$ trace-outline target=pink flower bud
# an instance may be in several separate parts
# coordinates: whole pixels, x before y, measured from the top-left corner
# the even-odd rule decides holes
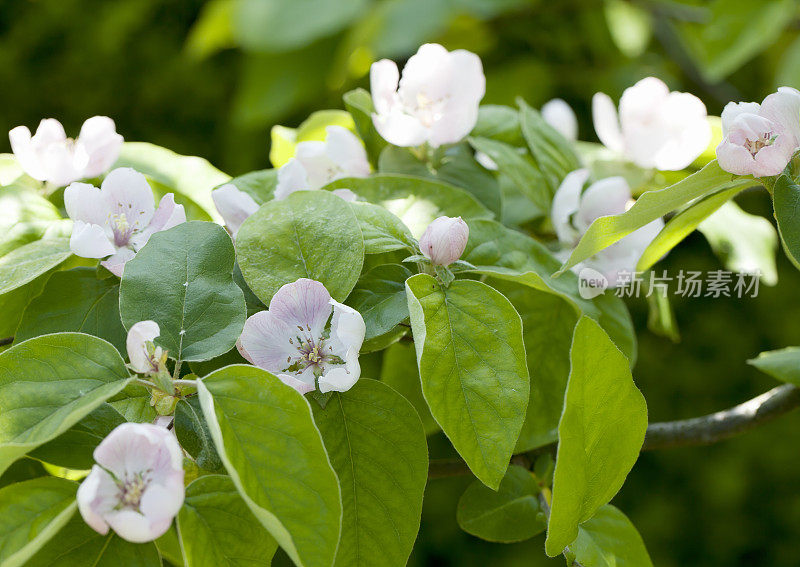
[[[432,264],[446,266],[458,260],[466,247],[469,234],[469,226],[459,217],[454,218],[442,216],[430,223],[420,239],[420,247],[423,255],[430,259]]]

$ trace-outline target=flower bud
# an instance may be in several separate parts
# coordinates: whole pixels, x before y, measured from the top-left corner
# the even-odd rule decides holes
[[[466,247],[469,234],[469,226],[459,217],[454,218],[442,216],[430,223],[420,239],[420,246],[422,254],[431,260],[434,265],[447,266],[458,260]]]

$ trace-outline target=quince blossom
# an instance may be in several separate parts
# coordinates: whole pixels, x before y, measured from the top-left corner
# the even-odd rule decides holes
[[[790,87],[781,87],[777,92],[766,97],[761,104],[755,103],[728,103],[721,114],[723,138],[716,151],[720,167],[726,171],[740,175],[752,174],[757,177],[773,176],[781,173],[800,144],[800,92]]]
[[[106,171],[116,161],[123,143],[123,137],[116,132],[113,119],[102,116],[96,116],[85,120],[77,139],[68,138],[61,123],[54,119],[44,119],[40,123],[34,136],[26,126],[19,126],[8,132],[11,146],[21,168],[30,176],[40,181],[46,181],[58,186],[63,186],[80,179],[95,177]]]
[[[358,312],[332,299],[322,283],[308,279],[299,279],[280,288],[270,301],[269,310],[257,313],[248,318],[237,345],[241,354],[254,365],[273,373],[285,383],[303,394],[315,390],[317,381],[320,392],[349,390],[360,377],[359,353],[366,331],[364,320]]]
[[[357,137],[349,130],[340,126],[328,126],[326,130],[327,134],[325,141],[305,141],[297,144],[294,157],[278,170],[278,181],[274,195],[275,200],[283,200],[293,192],[307,190],[317,190],[331,182],[346,177],[367,177],[371,172],[365,148]],[[336,190],[332,192],[347,200],[354,200],[355,196],[350,190]]]
[[[441,216],[430,223],[421,237],[419,243],[422,254],[430,260],[434,265],[447,266],[457,261],[463,253],[467,243],[469,234],[469,226],[459,217]]]
[[[594,182],[584,191],[584,187],[589,178],[589,169],[579,169],[566,176],[553,199],[551,217],[558,238],[565,250],[556,256],[564,260],[592,223],[599,217],[623,213],[633,204],[630,188],[623,177],[611,177]],[[583,268],[588,267],[598,271],[608,280],[609,286],[616,287],[621,272],[634,272],[637,263],[644,251],[664,226],[663,220],[659,218],[638,229],[584,262],[573,267],[573,272],[580,273]]]
[[[251,196],[237,188],[233,183],[228,183],[212,191],[211,196],[217,209],[223,218],[228,229],[234,237],[242,224],[247,218],[258,210],[259,206]]]
[[[158,538],[168,530],[184,501],[184,485],[183,454],[176,438],[170,431],[157,425],[141,423],[124,423],[113,430],[93,451],[96,463],[77,491],[78,508],[85,522],[93,529],[104,536],[110,528],[125,540],[136,543],[148,542]]]
[[[555,98],[544,104],[541,108],[541,114],[543,119],[569,141],[576,141],[578,137],[578,124],[576,115],[570,106],[563,99]]]
[[[64,200],[67,213],[74,223],[70,241],[70,248],[75,255],[87,258],[106,258],[101,264],[117,276],[121,277],[125,263],[134,257],[137,251],[145,245],[152,234],[171,228],[186,221],[184,207],[176,204],[172,192],[163,196],[157,209],[154,209],[153,193],[144,176],[130,168],[117,168],[107,175],[100,188],[84,183],[73,183],[65,190]]]
[[[425,44],[406,62],[401,79],[397,65],[392,61],[384,59],[372,64],[370,74],[372,98],[376,112],[373,116],[373,122],[379,134],[391,144],[404,147],[417,146],[427,142],[432,148],[462,140],[474,127],[477,121],[479,104],[485,93],[485,78],[481,61],[477,55],[465,50],[448,51],[439,44]]]
[[[130,368],[135,372],[143,374],[150,374],[157,373],[163,370],[166,362],[166,352],[160,347],[156,347],[153,342],[160,334],[160,327],[155,321],[148,320],[136,323],[129,329],[126,341],[126,348],[130,362]]]
[[[688,93],[670,92],[665,83],[653,76],[643,79],[624,91],[619,104],[619,113],[610,97],[603,93],[596,93],[592,101],[593,119],[596,132],[602,143],[610,150],[621,153],[624,157],[642,168],[655,168],[661,170],[681,170],[693,162],[708,146],[712,134],[705,106],[700,99]]]

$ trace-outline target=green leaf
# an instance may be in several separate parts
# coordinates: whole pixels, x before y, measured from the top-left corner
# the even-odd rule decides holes
[[[177,360],[207,360],[231,350],[240,335],[246,318],[246,308],[243,293],[233,280],[234,250],[230,237],[221,226],[209,222],[191,221],[153,235],[143,249],[126,264],[120,287],[120,310],[123,323],[129,329],[139,321],[152,320],[159,324],[161,334],[155,341],[169,351],[169,355]]]
[[[234,30],[238,44],[248,50],[268,52],[282,52],[302,47],[319,39],[333,34],[340,30],[362,13],[367,4],[367,0],[297,0],[287,3],[276,0],[241,0],[236,5],[234,16]]]
[[[461,529],[475,536],[488,541],[504,543],[511,543],[525,540],[544,531],[546,527],[543,514],[538,499],[539,487],[531,472],[517,465],[510,465],[497,491],[491,490],[478,481],[473,481],[459,499],[457,511],[457,520]]]
[[[45,273],[32,281],[13,290],[13,291],[0,295],[0,313],[4,314],[0,320],[0,337],[4,337],[15,336],[25,310],[32,300],[41,293],[50,275]]]
[[[487,138],[476,138],[470,138],[470,143],[475,149],[488,155],[497,165],[500,172],[508,176],[516,186],[531,202],[536,210],[536,216],[544,216],[548,214],[552,195],[545,179],[540,171],[512,146]]]
[[[138,383],[132,382],[125,387],[120,393],[109,399],[109,404],[121,414],[123,415],[126,421],[141,423],[147,422],[151,422],[156,418],[157,414],[151,402],[151,395],[148,389],[144,386]]]
[[[747,363],[778,380],[800,386],[800,347],[788,347],[778,350],[763,352],[758,355],[758,357],[747,361]]]
[[[29,242],[37,240],[43,237],[50,227],[60,222],[60,216],[56,207],[36,191],[22,184],[15,183],[0,188],[0,257]]]
[[[440,216],[460,216],[465,219],[490,219],[494,215],[466,191],[448,184],[426,179],[408,176],[379,174],[366,178],[348,178],[335,181],[327,186],[326,189],[348,188],[368,202],[383,206],[402,220],[415,236],[420,236],[431,221]]]
[[[25,457],[14,462],[0,477],[0,488],[16,483],[36,478],[50,476],[41,462],[32,458]]]
[[[365,254],[379,254],[396,250],[406,250],[413,251],[416,245],[416,241],[410,231],[401,220],[382,206],[361,202],[353,202],[352,207],[359,222],[364,240]]]
[[[572,171],[580,167],[580,162],[571,142],[566,139],[543,119],[540,113],[526,104],[522,99],[518,99],[520,110],[520,121],[522,132],[535,162],[542,173],[550,189],[550,194],[554,195],[566,175]]]
[[[511,282],[489,280],[490,284],[507,297],[521,316],[523,323],[523,335],[532,387],[525,420],[514,453],[525,452],[555,442],[570,368],[570,350],[574,328],[579,315],[571,304],[561,297]]]
[[[198,397],[194,396],[182,399],[177,404],[174,416],[174,430],[182,448],[193,457],[200,469],[216,472],[223,470],[223,465],[215,449],[208,426],[202,413]]]
[[[94,450],[107,435],[119,425],[125,422],[124,417],[109,404],[104,403],[64,433],[32,451],[29,456],[51,464],[75,470],[90,470],[95,462],[93,455]]]
[[[708,240],[713,250],[723,261],[726,268],[735,272],[758,273],[762,282],[768,285],[775,285],[778,279],[775,256],[778,245],[778,236],[771,222],[763,217],[745,212],[734,201],[729,201],[700,224],[699,230]]]
[[[334,562],[341,526],[342,504],[337,478],[326,453],[321,436],[312,418],[311,408],[305,398],[270,373],[252,366],[233,365],[214,372],[197,384],[202,408],[218,453],[241,496],[258,519],[297,565],[305,567],[328,567]]]
[[[800,270],[800,186],[794,183],[789,176],[784,174],[777,179],[773,192],[773,201],[774,211],[782,244],[787,256],[796,267]]]
[[[485,284],[470,280],[457,280],[444,290],[430,275],[420,274],[406,280],[406,286],[411,324],[416,348],[423,393],[433,416],[479,480],[491,488],[497,488],[505,473],[524,420],[530,387],[523,340],[521,319],[509,301],[501,294]]]
[[[685,209],[670,219],[656,237],[652,240],[643,253],[636,266],[636,271],[646,271],[662,258],[673,248],[702,224],[704,220],[710,217],[721,207],[741,191],[741,187],[737,186],[730,189],[724,190],[711,194],[692,203]]]
[[[487,138],[515,146],[525,146],[525,141],[520,126],[519,112],[515,108],[501,105],[480,105],[477,122],[471,133],[473,137]]]
[[[377,165],[382,149],[387,146],[387,142],[380,136],[374,126],[372,115],[375,111],[370,93],[362,88],[359,88],[348,92],[343,95],[343,100],[345,107],[354,119],[356,130],[360,137],[364,142],[370,161],[373,165]]]
[[[328,455],[339,479],[343,509],[342,532],[336,557],[335,566],[406,566],[419,528],[428,469],[427,443],[420,419],[411,404],[384,383],[362,378],[349,391],[342,393],[335,392],[323,410],[317,403],[312,404],[315,421],[321,432]]]
[[[357,310],[363,316],[366,326],[365,341],[377,338],[390,332],[409,317],[405,289],[405,281],[414,274],[403,265],[395,264],[386,264],[374,268],[360,278],[355,288],[348,298],[347,304]]]
[[[235,177],[226,183],[232,184],[240,190],[251,196],[257,204],[262,204],[273,199],[275,189],[277,186],[277,169],[267,169],[254,171]]]
[[[570,545],[570,551],[575,554],[576,561],[585,567],[652,567],[652,562],[639,533],[630,521],[622,512],[612,505],[606,505],[601,507],[591,519],[582,524],[579,528],[577,539]]]
[[[185,563],[180,543],[175,524],[174,523],[165,534],[154,540],[154,542],[162,559],[167,561],[175,567],[185,567]]]
[[[545,550],[551,558],[560,554],[578,535],[578,526],[589,519],[618,492],[638,457],[647,427],[647,409],[645,401],[633,381],[627,359],[614,345],[600,326],[588,317],[582,317],[576,326],[571,351],[571,368],[564,407],[558,431],[559,441],[553,484],[553,494]]]
[[[0,489],[0,563],[5,567],[20,567],[66,524],[78,508],[75,498],[77,487],[77,483],[54,477],[43,477],[17,483]]]
[[[491,221],[471,221],[469,241],[462,259],[476,266],[475,273],[518,283],[559,296],[568,301],[579,315],[586,315],[596,320],[605,329],[617,346],[633,363],[636,357],[636,337],[631,319],[623,301],[612,294],[602,294],[592,300],[583,299],[579,293],[579,279],[573,272],[566,272],[557,278],[551,276],[560,264],[543,245],[528,236]]]
[[[321,191],[303,191],[294,193],[284,200],[268,202],[246,220],[237,234],[236,243],[237,257],[244,279],[259,299],[267,304],[279,288],[300,278],[308,278],[321,282],[336,301],[343,301],[354,287],[360,273],[364,255],[364,240],[352,207],[340,197]]]
[[[98,279],[96,268],[79,267],[71,270],[55,272],[47,281],[41,294],[29,304],[24,313],[15,335],[15,341],[20,342],[39,335],[69,331],[81,332],[103,338],[109,341],[121,352],[125,351],[126,332],[120,320],[119,307],[119,281],[115,278]]]
[[[355,126],[353,118],[347,111],[337,110],[322,110],[314,112],[295,129],[277,125],[272,127],[271,134],[271,144],[269,158],[274,168],[279,168],[286,164],[295,154],[297,144],[306,141],[323,141],[327,138],[327,126],[340,126],[355,132]]]
[[[426,436],[441,430],[431,414],[422,392],[415,350],[412,343],[403,341],[393,344],[383,352],[382,363],[380,375],[382,381],[395,390],[411,403],[416,410],[421,419]]]
[[[79,333],[61,333],[34,338],[21,343],[0,354],[0,473],[22,455],[62,434],[127,385],[129,378],[124,362],[114,347],[102,339]]]
[[[117,536],[111,531],[106,535],[99,534],[87,525],[78,513],[68,522],[24,567],[162,567],[162,562],[155,544],[151,542],[143,544],[130,543]]]
[[[640,196],[632,207],[622,214],[600,217],[593,222],[560,270],[561,273],[613,244],[637,229],[697,198],[717,192],[737,187],[743,189],[757,183],[751,178],[737,177],[721,169],[714,159],[699,171],[664,189],[647,191]]]
[[[187,487],[185,500],[177,519],[178,528],[187,567],[229,567],[249,565],[269,565],[278,545],[256,518],[239,495],[230,477],[217,475],[199,477]]]
[[[220,171],[203,158],[192,156],[184,156],[153,144],[142,142],[124,142],[120,156],[114,167],[131,167],[147,176],[152,181],[163,186],[166,192],[175,192],[177,202],[181,203],[181,196],[186,197],[199,206],[209,217],[217,222],[223,221],[215,206],[210,193],[212,189],[229,180],[230,176]]]
[[[45,239],[33,241],[18,248],[0,258],[0,295],[10,292],[28,283],[62,263],[72,255],[69,246],[69,238],[61,238],[57,239]]]

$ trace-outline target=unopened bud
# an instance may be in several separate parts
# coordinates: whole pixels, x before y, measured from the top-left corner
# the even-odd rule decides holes
[[[447,266],[458,260],[465,249],[469,234],[469,226],[459,217],[454,218],[442,216],[430,223],[420,239],[420,246],[422,254],[428,258],[435,265]]]

